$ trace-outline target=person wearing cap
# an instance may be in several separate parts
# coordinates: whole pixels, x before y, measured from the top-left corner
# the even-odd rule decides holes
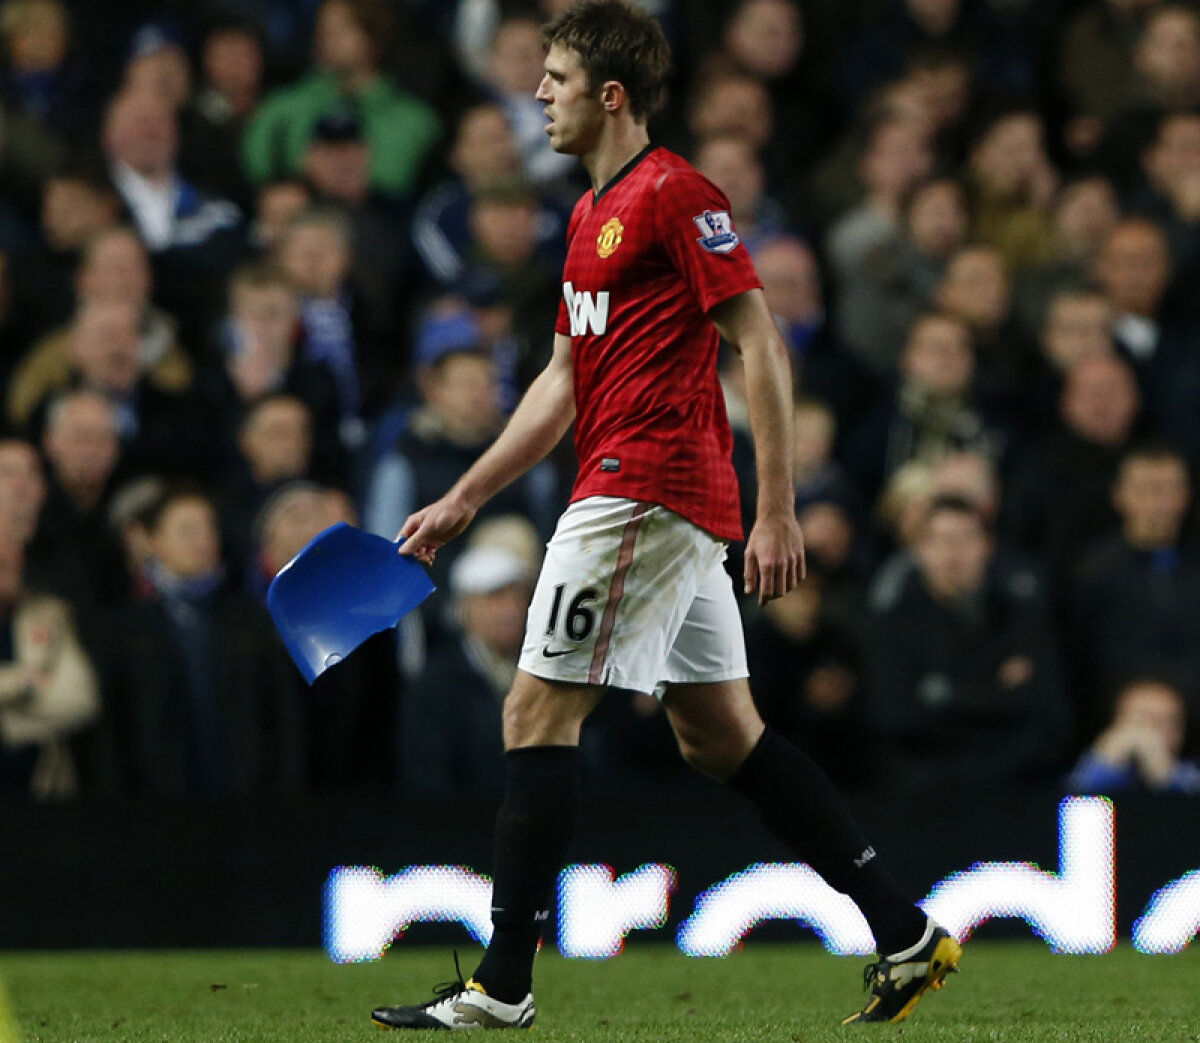
[[[303,177],[314,205],[340,210],[348,222],[352,249],[352,280],[363,301],[365,314],[384,340],[393,341],[406,304],[409,270],[414,261],[409,232],[409,207],[394,197],[380,192],[371,182],[370,171],[372,148],[357,106],[348,103],[337,106],[320,117],[314,126],[312,136],[304,154]]]
[[[143,25],[134,33],[124,71],[123,88],[135,92],[145,91],[159,98],[177,112],[184,106],[191,92],[191,68],[182,38],[169,21],[151,21]]]
[[[458,558],[450,572],[449,583],[459,630],[434,650],[426,666],[408,692],[402,710],[399,769],[402,787],[408,794],[441,797],[493,797],[503,786],[504,762],[500,725],[502,700],[515,675],[534,578],[534,563],[504,544],[483,543],[470,546]]]
[[[503,418],[499,405],[499,388],[494,362],[481,345],[479,325],[470,311],[460,305],[446,303],[427,314],[418,331],[415,359],[421,403],[409,416],[406,426],[390,450],[377,463],[370,478],[364,512],[365,528],[390,539],[415,506],[442,495],[482,454],[500,429]],[[517,514],[531,520],[545,539],[552,531],[560,496],[552,467],[542,462],[487,504],[480,517]],[[444,585],[458,548],[452,545],[438,558],[431,571],[436,584]]]
[[[249,178],[257,184],[282,176],[293,176],[300,173],[315,124],[328,112],[349,101],[357,106],[371,153],[369,174],[371,187],[384,194],[409,197],[413,192],[422,166],[441,134],[441,124],[433,109],[419,99],[399,89],[380,72],[380,57],[387,45],[392,15],[383,0],[325,0],[318,10],[314,38],[315,68],[302,80],[269,94],[248,127],[242,146],[242,160]]]

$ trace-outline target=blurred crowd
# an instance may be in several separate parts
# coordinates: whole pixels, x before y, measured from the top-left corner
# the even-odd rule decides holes
[[[539,25],[570,0],[2,0],[0,21],[0,789],[48,799],[94,794],[211,797],[365,789],[440,796],[495,796],[500,775],[499,704],[511,680],[542,547],[571,488],[573,457],[568,443],[488,504],[470,534],[437,556],[438,596],[307,688],[286,656],[263,605],[270,578],[320,530],[343,520],[392,538],[409,512],[439,496],[479,456],[549,355],[568,215],[585,182],[577,161],[549,150],[535,90],[543,72]],[[744,608],[755,695],[768,722],[803,745],[843,784],[927,793],[958,785],[1067,787],[1077,792],[1200,791],[1193,722],[1200,704],[1200,554],[1193,539],[1192,477],[1200,461],[1200,4],[1167,0],[641,0],[662,21],[676,56],[669,100],[650,132],[722,187],[793,357],[796,501],[808,546],[809,579],[783,600]],[[588,725],[584,751],[595,785],[632,785],[679,770],[658,704],[649,695],[615,692]],[[753,452],[739,362],[731,353],[721,364],[748,527],[755,502]]]

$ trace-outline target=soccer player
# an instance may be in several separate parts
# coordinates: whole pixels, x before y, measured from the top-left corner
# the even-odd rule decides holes
[[[495,829],[492,940],[471,979],[441,990],[424,1005],[377,1007],[371,1018],[387,1028],[527,1028],[534,1020],[531,968],[558,872],[565,858],[578,803],[580,726],[609,684],[661,695],[685,760],[749,798],[770,830],[864,912],[882,955],[870,970],[871,1000],[847,1021],[899,1021],[926,990],[940,985],[962,955],[959,944],[904,897],[850,817],[830,782],[809,758],[763,725],[752,701],[738,605],[722,564],[728,543],[742,536],[729,428],[716,375],[718,333],[742,355],[757,455],[757,518],[745,546],[745,590],[765,603],[795,587],[805,573],[802,535],[794,513],[790,458],[792,396],[788,357],[723,194],[682,159],[649,143],[646,120],[661,96],[670,54],[656,21],[620,0],[584,0],[545,26],[545,74],[538,89],[554,149],[580,156],[593,186],[574,209],[552,359],[530,387],[501,435],[443,498],[411,515],[402,526],[403,551],[425,562],[468,525],[483,502],[547,455],[574,419],[579,478],[548,549],[532,601],[517,675],[503,709],[507,782]]]

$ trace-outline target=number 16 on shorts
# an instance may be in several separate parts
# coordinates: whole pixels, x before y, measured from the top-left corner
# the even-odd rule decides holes
[[[554,658],[576,651],[576,647],[557,647],[560,643],[556,638],[566,639],[576,646],[587,639],[592,633],[596,623],[594,606],[599,596],[596,588],[588,587],[574,594],[564,608],[566,584],[561,583],[554,586],[550,609],[544,632],[547,641],[542,653],[545,658]]]

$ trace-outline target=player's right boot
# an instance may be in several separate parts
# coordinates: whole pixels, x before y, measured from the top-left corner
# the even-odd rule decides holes
[[[962,952],[961,944],[944,929],[929,918],[924,936],[909,950],[881,958],[866,968],[863,985],[871,991],[871,998],[866,1006],[843,1020],[842,1024],[866,1022],[899,1022],[906,1019],[926,991],[939,989],[944,985],[947,975],[957,971]]]
[[[535,1010],[532,994],[528,994],[518,1003],[510,1004],[491,998],[480,985],[472,980],[462,981],[462,979],[437,986],[433,999],[416,1006],[389,1006],[376,1008],[371,1014],[372,1022],[383,1028],[404,1029],[449,1029],[454,1030],[479,1029],[530,1028],[534,1022]]]

